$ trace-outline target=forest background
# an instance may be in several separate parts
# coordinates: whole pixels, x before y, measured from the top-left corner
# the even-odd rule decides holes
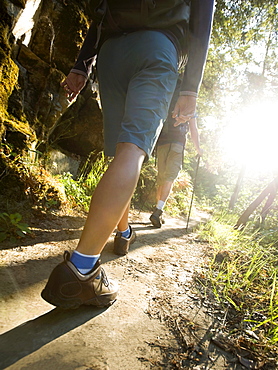
[[[206,272],[206,284],[200,276],[199,282],[213,291],[217,301],[234,309],[242,323],[251,322],[250,330],[262,341],[259,353],[275,351],[278,335],[277,246],[277,197],[278,181],[277,150],[277,96],[278,76],[277,72],[278,0],[234,0],[217,0],[211,42],[202,85],[198,101],[198,122],[204,154],[197,172],[197,159],[192,143],[188,140],[184,166],[168,202],[166,212],[171,215],[187,217],[193,190],[195,199],[192,215],[199,209],[212,215],[210,220],[198,230],[200,240],[208,241],[212,247],[211,263]],[[28,224],[34,215],[67,212],[77,207],[87,211],[91,194],[108,163],[103,154],[102,119],[96,82],[90,79],[85,89],[72,105],[67,101],[60,88],[60,83],[70,69],[89,27],[90,19],[86,1],[40,0],[5,0],[0,3],[1,22],[0,27],[0,141],[0,242],[18,246],[21,239],[31,232]],[[133,200],[133,208],[150,211],[155,201],[155,161],[153,157],[144,167]]]

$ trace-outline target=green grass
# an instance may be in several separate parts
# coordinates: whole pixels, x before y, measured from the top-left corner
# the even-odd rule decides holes
[[[73,207],[77,207],[82,209],[88,212],[90,204],[91,197],[97,185],[104,173],[108,166],[108,163],[103,154],[94,162],[91,170],[88,176],[83,175],[82,174],[78,180],[73,180],[71,173],[65,173],[59,177],[60,181],[63,183],[68,200],[70,201]]]
[[[73,207],[78,207],[88,211],[90,203],[91,197],[98,183],[108,166],[108,162],[102,154],[99,159],[94,162],[92,169],[87,177],[82,175],[75,181],[70,173],[66,173],[58,177],[64,186],[67,197]],[[156,203],[156,182],[157,172],[154,158],[150,158],[150,160],[143,165],[140,175],[139,180],[132,199],[132,205],[137,208],[143,211],[151,211]],[[190,176],[186,171],[182,170],[174,184],[173,189],[166,203],[165,211],[172,216],[187,216],[192,195],[192,181]],[[194,200],[192,211],[192,215],[194,215],[196,201]]]
[[[228,311],[233,312],[232,316],[237,318],[236,330],[247,327],[259,335],[261,344],[263,342],[267,351],[278,342],[278,284],[277,277],[278,271],[277,252],[274,247],[276,240],[272,240],[269,234],[259,230],[247,229],[241,232],[233,229],[235,216],[231,215],[220,214],[215,216],[206,224],[201,226],[199,230],[199,239],[209,242],[209,264],[204,270],[205,278],[200,279],[207,289],[212,292],[219,303]]]

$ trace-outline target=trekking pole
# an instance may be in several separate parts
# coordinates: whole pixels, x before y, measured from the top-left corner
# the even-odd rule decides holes
[[[195,176],[194,180],[192,193],[190,205],[188,215],[186,227],[186,232],[188,229],[189,221],[192,207],[194,196],[195,191],[196,187],[197,175],[199,167],[200,160],[200,156],[198,153],[197,163],[195,172]]]

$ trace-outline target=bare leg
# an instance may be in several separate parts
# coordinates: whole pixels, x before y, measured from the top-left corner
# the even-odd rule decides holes
[[[123,231],[127,230],[127,229],[129,226],[128,220],[130,207],[130,201],[122,217],[117,226],[118,231]]]
[[[160,196],[158,200],[163,200],[165,203],[168,198],[171,192],[173,184],[173,181],[167,181],[161,186],[160,191]]]
[[[132,143],[118,143],[115,157],[99,183],[94,193],[92,198],[88,216],[79,242],[76,249],[83,254],[94,255],[100,254],[102,250],[111,234],[117,225],[124,216],[129,204],[139,177],[142,164],[145,156],[145,152]]]
[[[163,222],[164,222],[161,217],[163,210],[164,205],[169,196],[172,189],[173,183],[173,181],[165,181],[163,184],[158,186],[157,193],[157,203],[156,207],[154,211],[150,216],[150,220],[153,226],[160,228]]]
[[[157,202],[161,199],[161,195],[162,185],[159,185],[157,189],[156,198]]]

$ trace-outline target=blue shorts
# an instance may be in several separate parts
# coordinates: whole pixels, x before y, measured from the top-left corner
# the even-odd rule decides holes
[[[148,30],[135,32],[108,39],[102,46],[99,53],[97,63],[97,69],[104,124],[104,151],[107,156],[114,156],[117,143],[124,142],[133,143],[143,150],[150,157],[167,115],[169,106],[178,78],[178,55],[174,44],[161,32]]]

